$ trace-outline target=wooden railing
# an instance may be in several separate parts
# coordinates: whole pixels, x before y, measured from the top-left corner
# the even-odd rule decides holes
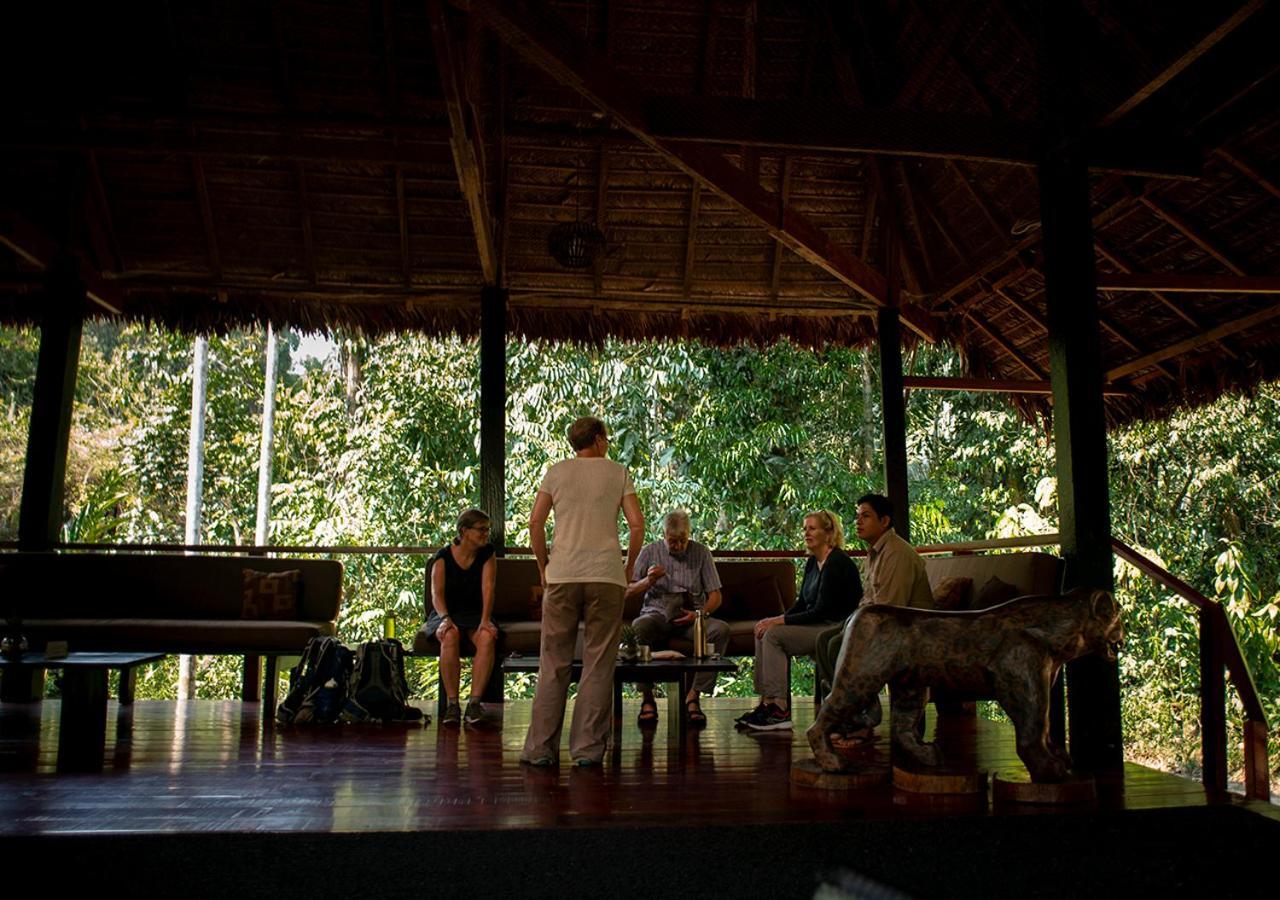
[[[1112,546],[1116,555],[1197,607],[1200,625],[1201,727],[1203,778],[1206,788],[1225,791],[1227,787],[1227,758],[1225,669],[1241,700],[1244,714],[1243,745],[1246,797],[1269,800],[1268,724],[1251,673],[1222,604],[1210,599],[1121,541],[1112,538]]]
[[[1112,538],[1112,548],[1116,555],[1197,607],[1200,627],[1201,727],[1204,785],[1219,792],[1227,789],[1226,687],[1224,670],[1241,699],[1244,711],[1243,743],[1246,797],[1269,800],[1268,724],[1253,678],[1222,604],[1210,599],[1118,539]],[[59,543],[54,547],[65,550],[111,550],[141,552],[213,552],[258,555],[285,553],[331,555],[353,554],[431,555],[439,548],[432,546],[381,546],[187,545],[160,543],[117,545],[82,543]],[[1058,546],[1058,533],[939,545],[922,545],[917,548],[921,554],[962,554],[998,549]],[[712,551],[719,559],[802,558],[805,552],[792,550],[756,550],[748,551]],[[508,555],[530,555],[529,548],[507,547]],[[0,542],[0,549],[9,549],[14,542]],[[865,550],[853,550],[850,555],[865,555]]]

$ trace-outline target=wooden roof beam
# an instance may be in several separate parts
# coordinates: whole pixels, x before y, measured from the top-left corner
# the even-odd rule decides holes
[[[686,237],[684,266],[682,271],[683,291],[685,297],[689,297],[692,292],[693,277],[695,260],[696,237],[700,212],[702,185],[695,179],[691,185]]]
[[[1194,226],[1180,215],[1165,207],[1149,196],[1141,196],[1138,201],[1156,215],[1231,271],[1237,275],[1245,275],[1245,271],[1232,260]]]
[[[965,315],[973,324],[1020,366],[1037,380],[1047,380],[1048,376],[1042,369],[1028,358],[1006,338],[994,329],[980,314],[970,312]]]
[[[1229,151],[1223,148],[1219,148],[1213,152],[1220,158],[1235,168],[1258,186],[1276,198],[1280,198],[1280,183],[1273,178],[1263,173],[1261,169],[1235,151]]]
[[[61,246],[40,229],[21,217],[11,213],[0,212],[0,244],[6,247],[26,263],[43,271],[52,267],[66,254]],[[120,314],[125,303],[123,294],[117,286],[110,283],[78,256],[71,256],[78,270],[78,276],[85,289],[87,298],[106,311],[116,315]]]
[[[829,100],[766,100],[721,96],[691,97],[645,96],[642,113],[654,137],[669,141],[743,146],[812,153],[872,153],[899,156],[966,160],[1033,168],[1042,156],[1035,130],[1029,123],[991,117],[946,114],[864,106],[833,106]],[[1200,175],[1202,163],[1199,153],[1170,136],[1094,135],[1088,143],[1090,170],[1154,178],[1192,179]]]
[[[1210,274],[1182,274],[1174,273],[1152,274],[1130,274],[1098,273],[1098,290],[1122,292],[1216,293],[1261,295],[1280,294],[1280,276],[1253,276]]]
[[[597,189],[595,215],[596,225],[603,235],[606,226],[607,204],[607,188],[609,173],[609,166],[608,149],[602,141],[598,151],[597,178]],[[596,294],[602,293],[603,288],[604,265],[606,258],[606,253],[598,253],[595,258],[593,266],[593,287]]]
[[[1107,372],[1105,377],[1107,381],[1114,381],[1164,361],[1188,354],[1200,348],[1229,336],[1272,320],[1280,315],[1280,302],[1267,308],[1246,316],[1212,328],[1201,334],[1132,360]]]
[[[475,140],[468,126],[466,85],[460,74],[457,54],[442,0],[428,0],[428,12],[439,75],[452,133],[450,144],[461,191],[471,223],[484,282],[488,285],[497,285],[498,262],[485,192],[485,181]]]
[[[963,392],[1012,394],[1052,395],[1052,387],[1048,380],[1024,380],[957,377],[909,376],[904,376],[904,387],[931,390]],[[1132,396],[1132,389],[1113,386],[1104,386],[1104,396]]]
[[[795,209],[786,206],[779,217],[777,196],[761,187],[714,149],[664,140],[652,133],[642,96],[631,89],[603,56],[575,39],[562,22],[548,14],[535,16],[511,0],[470,0],[467,6],[473,15],[480,15],[499,37],[560,83],[578,92],[613,117],[614,121],[665,158],[671,164],[717,194],[760,225],[799,256],[827,272],[877,305],[888,302],[884,275],[864,263]],[[929,341],[936,340],[937,328],[931,316],[918,307],[902,307],[903,322]]]
[[[1248,0],[1217,27],[1158,73],[1151,79],[1137,88],[1135,92],[1099,120],[1098,127],[1105,127],[1118,121],[1158,91],[1220,42],[1266,4],[1267,0]]]
[[[1009,226],[1001,221],[995,214],[990,203],[955,160],[946,160],[945,165],[954,178],[963,186],[970,198],[997,235],[1004,239],[1009,236]]]

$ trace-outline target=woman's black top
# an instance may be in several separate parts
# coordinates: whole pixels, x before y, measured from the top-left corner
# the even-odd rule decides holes
[[[444,599],[448,613],[456,626],[463,629],[473,629],[478,628],[483,611],[482,580],[484,567],[495,551],[491,544],[486,544],[478,550],[476,557],[469,568],[462,569],[454,558],[449,545],[442,548],[428,563],[426,573],[426,597],[431,598],[431,574],[437,560],[444,560]],[[435,629],[431,624],[439,625],[440,617],[428,600],[428,633],[434,635]]]
[[[857,565],[842,549],[833,548],[820,569],[816,557],[808,557],[797,602],[784,615],[785,624],[794,625],[833,623],[842,621],[856,609],[863,596],[863,590]]]

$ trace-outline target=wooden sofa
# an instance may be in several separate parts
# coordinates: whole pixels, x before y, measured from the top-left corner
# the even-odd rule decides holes
[[[267,704],[274,706],[277,656],[299,654],[311,637],[336,634],[336,622],[341,601],[342,566],[338,561],[213,555],[140,554],[20,553],[0,555],[0,592],[5,598],[2,613],[22,616],[22,629],[36,649],[50,640],[66,640],[70,650],[135,651],[246,656],[244,699],[258,699],[259,657],[267,657]],[[243,569],[271,572],[299,570],[298,610],[295,620],[242,619]]]

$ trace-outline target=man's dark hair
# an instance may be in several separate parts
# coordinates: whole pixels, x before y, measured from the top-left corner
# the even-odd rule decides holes
[[[872,507],[878,517],[883,518],[888,517],[892,522],[893,514],[893,504],[886,496],[875,493],[868,493],[859,498],[856,502],[856,506],[866,504]]]

